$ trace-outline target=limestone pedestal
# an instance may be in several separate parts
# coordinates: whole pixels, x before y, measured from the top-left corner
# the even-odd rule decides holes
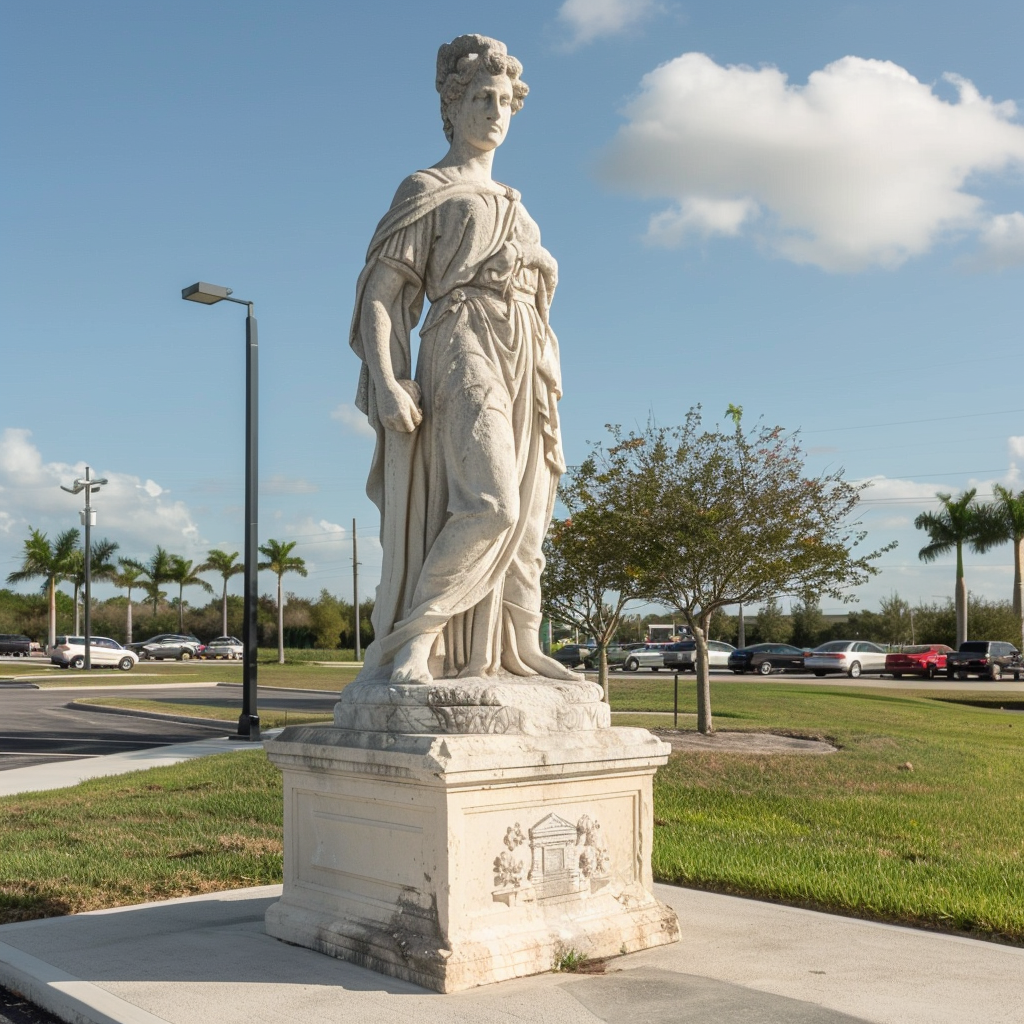
[[[586,957],[610,956],[678,940],[676,914],[653,898],[650,865],[653,773],[666,760],[670,748],[645,730],[593,727],[608,710],[578,713],[578,704],[591,704],[592,684],[580,684],[563,695],[575,722],[592,727],[533,734],[442,731],[397,733],[365,727],[378,724],[371,703],[356,691],[336,713],[341,725],[361,722],[362,729],[302,725],[288,729],[267,745],[268,757],[283,770],[285,797],[285,880],[282,898],[266,914],[269,934],[445,993],[551,969],[557,958],[571,951]],[[438,718],[449,727],[484,728],[493,715],[452,713],[452,688],[415,687],[392,695],[399,708],[447,701]],[[461,686],[455,707],[513,708],[497,715],[500,724],[529,725],[529,715],[514,708],[518,695],[528,698],[530,687],[500,697],[507,703],[489,705],[483,691]],[[549,692],[539,711],[542,722],[558,715]]]

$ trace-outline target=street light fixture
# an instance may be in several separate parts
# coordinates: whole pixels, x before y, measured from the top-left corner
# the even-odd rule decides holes
[[[243,673],[242,713],[239,718],[237,738],[253,741],[261,739],[257,706],[258,499],[257,491],[258,411],[258,350],[257,327],[253,303],[232,297],[232,289],[203,282],[198,282],[182,290],[182,299],[210,305],[224,300],[247,306],[246,331],[246,368],[245,523],[244,554]]]
[[[77,478],[70,489],[61,485],[61,489],[72,494],[85,493],[85,508],[80,511],[80,520],[84,528],[84,579],[85,601],[84,628],[84,668],[91,671],[91,529],[96,521],[96,513],[91,504],[91,494],[99,492],[101,486],[109,483],[106,478],[95,479],[91,475],[91,467],[85,466],[85,479]]]

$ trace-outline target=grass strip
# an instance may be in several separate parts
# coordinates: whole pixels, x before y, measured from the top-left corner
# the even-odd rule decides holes
[[[235,723],[241,710],[241,700],[195,703],[184,700],[153,700],[142,698],[99,697],[77,699],[76,704],[134,710]],[[328,713],[314,713],[283,709],[270,709],[260,708],[259,713],[261,729],[268,729],[292,725],[314,723],[328,723],[333,721],[333,715]]]
[[[164,661],[145,661],[129,672],[95,670],[90,673],[75,673],[70,671],[48,670],[41,666],[30,678],[42,688],[55,687],[135,686],[181,682],[242,683],[242,665],[236,661],[211,661],[195,660],[186,662]],[[359,665],[341,664],[326,666],[303,663],[279,665],[275,662],[258,667],[258,685],[284,688],[325,690],[337,692],[354,679],[360,670]]]
[[[204,757],[176,765],[90,781],[68,789],[0,799],[0,924],[281,881],[282,873],[282,800],[280,774],[259,750]]]

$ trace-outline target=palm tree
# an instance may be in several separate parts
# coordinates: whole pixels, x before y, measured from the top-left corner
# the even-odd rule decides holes
[[[203,570],[201,566],[194,566],[192,560],[187,560],[179,556],[172,556],[172,566],[170,581],[179,584],[178,614],[179,622],[179,633],[183,632],[183,591],[186,586],[198,586],[206,592],[213,594],[213,589],[208,582],[201,578],[198,573]]]
[[[259,546],[259,551],[269,560],[258,564],[259,571],[269,570],[275,573],[277,577],[278,643],[278,664],[284,664],[283,628],[283,604],[282,581],[283,575],[288,572],[295,572],[304,577],[308,575],[304,561],[301,557],[289,555],[297,542],[281,542],[270,538],[266,544]]]
[[[978,489],[970,488],[955,499],[948,493],[936,493],[941,506],[939,512],[921,512],[914,521],[915,528],[927,531],[931,542],[919,551],[921,561],[931,562],[955,549],[956,553],[956,576],[955,595],[957,648],[967,639],[967,592],[963,568],[963,546],[968,543],[974,551],[981,550],[987,530],[985,513],[974,500]]]
[[[120,545],[107,539],[91,543],[90,575],[93,580],[112,580],[117,568],[111,560]],[[73,558],[73,568],[67,575],[66,579],[73,584],[74,632],[77,636],[80,632],[79,617],[79,595],[85,583],[85,565],[84,552],[78,549]]]
[[[80,536],[78,529],[72,528],[59,533],[52,544],[44,533],[30,527],[30,537],[25,540],[22,567],[8,575],[7,583],[17,583],[39,578],[43,579],[43,589],[48,593],[49,611],[48,634],[48,647],[54,646],[56,633],[56,608],[55,593],[57,583],[63,581],[74,568],[74,555],[77,550]]]
[[[149,582],[144,585],[149,599],[153,601],[153,616],[157,615],[159,599],[162,595],[160,589],[161,585],[171,581],[174,565],[174,559],[178,557],[170,554],[158,544],[155,552],[143,566]]]
[[[244,564],[236,563],[239,552],[234,552],[229,554],[219,549],[209,550],[207,560],[195,571],[200,572],[217,571],[222,577],[223,582],[222,601],[222,635],[228,635],[228,618],[227,587],[228,581],[231,577],[244,572]]]
[[[1017,620],[1021,623],[1022,641],[1024,646],[1024,575],[1021,570],[1024,563],[1024,490],[1016,493],[1000,484],[994,484],[995,501],[983,507],[985,524],[977,545],[978,551],[985,551],[998,544],[1009,542],[1013,544],[1014,564],[1014,578],[1012,605]]]
[[[133,639],[132,606],[131,593],[133,588],[143,586],[146,573],[145,567],[137,561],[127,558],[119,558],[119,564],[120,570],[113,575],[112,580],[116,587],[127,590],[126,644],[131,644]]]

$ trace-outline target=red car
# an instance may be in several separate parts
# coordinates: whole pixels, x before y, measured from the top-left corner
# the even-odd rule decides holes
[[[885,671],[898,680],[904,674],[915,674],[929,679],[946,670],[946,655],[952,651],[950,647],[940,644],[932,644],[907,647],[899,653],[891,653],[886,656]]]

